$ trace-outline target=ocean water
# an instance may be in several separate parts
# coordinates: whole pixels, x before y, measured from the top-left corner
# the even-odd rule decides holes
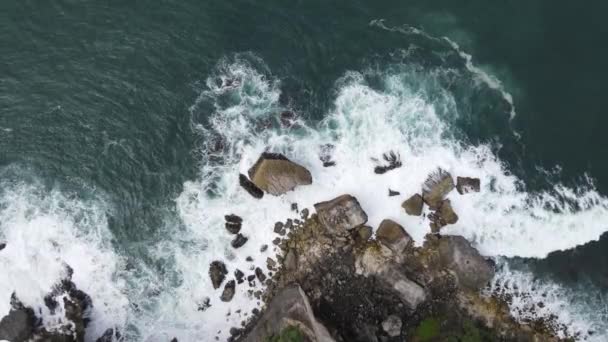
[[[227,338],[231,326],[239,326],[260,303],[240,285],[232,302],[222,303],[207,274],[210,261],[223,260],[231,273],[238,268],[248,274],[277,251],[259,252],[263,244],[272,246],[274,222],[299,217],[290,207],[296,202],[300,210],[347,192],[358,198],[374,226],[387,217],[401,223],[420,245],[429,228],[427,219],[405,216],[399,203],[417,191],[428,174],[439,166],[455,175],[482,178],[481,193],[449,196],[460,219],[444,233],[465,235],[485,256],[494,257],[500,267],[490,291],[500,288],[512,297],[511,312],[520,320],[555,317],[566,333],[586,342],[608,340],[608,247],[605,233],[608,229],[608,163],[603,155],[606,100],[601,91],[603,78],[608,73],[607,50],[602,40],[608,28],[599,14],[607,6],[598,0],[582,5],[544,1],[496,3],[473,1],[457,5],[447,1],[340,2],[301,1],[286,5],[275,2],[166,1],[150,3],[4,1],[0,6],[0,237],[8,246],[0,252],[0,316],[8,312],[10,296],[14,291],[23,302],[39,309],[49,328],[56,318],[42,305],[42,298],[65,273],[65,263],[74,269],[74,283],[93,298],[92,322],[87,331],[87,341],[93,341],[109,327],[119,328],[126,341],[209,341]],[[238,179],[265,150],[282,153],[311,170],[314,184],[278,197],[252,198],[238,186]],[[248,243],[234,251],[222,222],[228,213],[240,214]],[[372,171],[390,150],[399,154],[404,166],[380,176]],[[318,156],[329,151],[336,165],[325,169]],[[289,110],[297,115],[290,125],[282,124],[279,113]],[[402,192],[400,196],[388,197],[388,188]],[[207,297],[212,305],[202,310]]]

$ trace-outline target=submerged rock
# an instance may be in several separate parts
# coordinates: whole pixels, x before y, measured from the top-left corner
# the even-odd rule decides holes
[[[231,242],[231,246],[234,248],[239,248],[243,246],[248,240],[249,239],[240,233],[236,235],[236,236]]]
[[[236,284],[234,280],[229,280],[226,284],[220,298],[222,302],[228,302],[232,300],[234,296],[235,292]]]
[[[440,168],[429,175],[423,185],[422,197],[424,201],[430,208],[434,210],[438,209],[446,195],[453,190],[455,186],[451,174]]]
[[[353,229],[366,223],[368,218],[366,213],[364,212],[356,198],[350,195],[342,195],[330,201],[318,203],[314,205],[315,208],[320,221],[329,232],[345,232]]]
[[[416,216],[420,216],[422,214],[423,204],[423,200],[422,196],[418,194],[414,194],[409,198],[402,203],[402,207],[408,215]]]
[[[291,161],[281,154],[271,153],[264,152],[260,157],[256,163],[249,169],[248,173],[251,180],[258,188],[273,195],[278,196],[292,190],[298,186],[312,184],[312,177],[310,173],[306,168]]]
[[[493,266],[481,256],[477,250],[471,246],[469,242],[462,236],[445,236],[440,239],[438,248],[440,259],[444,266],[453,272],[456,276],[459,285],[464,288],[471,290],[476,291],[482,288],[493,278],[495,271]]]
[[[456,188],[459,194],[464,194],[472,192],[479,192],[480,190],[480,178],[458,177],[457,178]]]
[[[381,324],[384,331],[391,337],[396,337],[401,335],[402,322],[400,318],[398,316],[394,315],[390,315]]]
[[[213,261],[210,265],[209,271],[209,275],[211,279],[214,289],[218,289],[221,285],[225,278],[228,272],[224,263],[220,261]]]
[[[389,219],[384,219],[381,223],[378,229],[377,228],[376,236],[379,241],[395,253],[401,253],[412,243],[412,239],[402,226],[395,222]]]
[[[259,199],[263,198],[264,192],[259,188],[244,175],[240,173],[239,178],[239,182],[241,186],[242,187],[253,197]]]

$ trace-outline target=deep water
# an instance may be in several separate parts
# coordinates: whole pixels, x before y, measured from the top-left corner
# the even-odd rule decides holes
[[[468,236],[485,255],[497,257],[503,267],[496,282],[512,281],[553,299],[543,314],[556,314],[582,338],[601,340],[607,335],[608,251],[608,227],[608,160],[605,156],[608,97],[604,96],[603,82],[608,76],[608,24],[604,19],[608,4],[602,1],[388,1],[5,1],[0,2],[0,240],[9,243],[0,254],[0,315],[5,314],[12,291],[32,306],[62,274],[64,262],[75,268],[75,283],[91,294],[97,307],[86,339],[93,340],[111,325],[120,328],[128,340],[165,341],[176,335],[181,341],[212,340],[247,317],[226,316],[227,310],[249,310],[257,304],[241,292],[230,305],[222,305],[208,285],[207,266],[215,258],[226,258],[230,269],[247,267],[244,258],[272,239],[271,223],[289,216],[291,201],[305,207],[343,191],[356,194],[369,212],[371,224],[393,215],[420,241],[428,224],[400,216],[398,199],[394,199],[396,212],[374,205],[385,201],[385,187],[398,187],[403,194],[414,192],[429,171],[439,165],[457,173],[483,177],[484,191],[455,203],[462,220],[448,231]],[[267,147],[290,156],[313,171],[315,185],[280,198],[254,201],[241,194],[235,178]],[[219,221],[229,209],[245,216],[245,233],[253,235],[247,247],[236,254],[224,247],[229,240]],[[391,149],[401,152],[405,168],[374,179],[372,159]],[[337,168],[322,168],[318,162],[318,145],[334,144]],[[299,127],[282,129],[276,118],[285,109],[299,114]],[[212,308],[204,313],[196,309],[205,296],[212,298]],[[270,254],[255,256],[261,264]]]

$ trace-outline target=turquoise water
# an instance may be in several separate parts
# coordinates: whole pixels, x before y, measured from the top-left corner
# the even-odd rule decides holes
[[[209,295],[204,276],[208,258],[223,253],[219,230],[205,230],[216,221],[204,209],[216,208],[221,215],[230,206],[232,173],[247,163],[264,144],[292,154],[310,168],[314,159],[298,143],[334,142],[353,166],[366,165],[345,152],[378,153],[391,141],[414,154],[423,151],[421,171],[444,162],[459,171],[481,174],[496,181],[495,195],[483,199],[506,213],[521,209],[521,216],[498,215],[488,222],[474,216],[455,231],[475,240],[486,254],[517,257],[511,266],[572,296],[568,304],[597,337],[608,324],[605,296],[608,289],[608,240],[585,244],[607,231],[608,162],[604,155],[607,99],[602,92],[603,81],[608,75],[607,25],[603,17],[608,7],[604,2],[506,1],[495,3],[484,1],[382,1],[378,2],[276,1],[129,1],[2,1],[0,9],[0,237],[16,248],[1,255],[0,272],[14,277],[0,283],[0,294],[4,296],[25,283],[32,283],[31,300],[60,273],[60,262],[74,264],[82,286],[107,305],[98,305],[99,322],[88,335],[89,341],[109,326],[118,326],[130,340],[157,340],[178,335],[181,340],[201,340],[216,333],[216,323],[206,325],[207,315],[191,309],[188,303]],[[275,126],[259,134],[267,120],[286,108],[296,111],[306,128],[284,132]],[[473,163],[456,146],[487,146],[474,156],[497,156],[496,164]],[[487,225],[503,221],[521,229],[522,240]],[[380,137],[391,132],[386,142],[366,151],[355,140]],[[40,277],[32,267],[48,258],[54,266]],[[507,187],[517,186],[519,192],[545,199],[521,201]],[[220,84],[227,79],[239,79],[238,89],[226,91]],[[221,152],[211,150],[216,138],[229,143]],[[545,255],[556,249],[568,249],[580,245],[576,250]],[[436,157],[429,151],[451,146]],[[23,255],[17,253],[29,248],[40,252]],[[338,176],[318,172],[329,181]],[[370,115],[377,115],[377,122],[366,122]],[[575,194],[555,187],[560,183]],[[542,228],[551,229],[544,240]],[[527,242],[539,244],[535,252]]]

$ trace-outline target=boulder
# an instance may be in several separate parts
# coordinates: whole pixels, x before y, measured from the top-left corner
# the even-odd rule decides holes
[[[376,233],[376,237],[378,241],[379,241],[394,252],[398,254],[403,252],[412,242],[412,239],[402,226],[395,222],[389,219],[384,219],[381,223]]]
[[[459,194],[464,194],[472,192],[479,192],[480,190],[480,179],[478,178],[461,177],[457,177],[456,188]]]
[[[373,231],[372,227],[368,226],[360,226],[356,231],[354,237],[355,241],[359,243],[363,243],[368,241],[372,236],[373,235]]]
[[[15,341],[26,341],[33,335],[36,323],[36,319],[33,309],[24,307],[18,300],[14,293],[11,298],[11,308],[7,316],[4,316],[0,321],[0,340]]]
[[[244,188],[251,196],[255,198],[260,199],[262,198],[264,194],[262,190],[259,188],[244,175],[240,173],[239,178],[239,180],[240,186]]]
[[[439,241],[438,250],[441,263],[455,274],[459,285],[463,288],[476,291],[482,288],[493,278],[495,271],[493,266],[481,256],[477,250],[471,246],[469,242],[462,236],[443,236]]]
[[[220,261],[213,261],[210,265],[209,271],[209,275],[211,279],[214,289],[218,289],[221,285],[224,280],[225,279],[228,272],[224,263]]]
[[[229,233],[234,234],[238,234],[241,229],[242,225],[242,218],[238,216],[233,214],[228,214],[230,215],[225,215],[225,222],[226,220],[225,226]]]
[[[220,298],[222,302],[228,302],[232,300],[234,296],[235,292],[236,284],[234,280],[229,280],[226,284]]]
[[[248,238],[243,235],[239,233],[238,233],[235,238],[231,241],[231,246],[234,248],[239,248],[243,246],[248,240]]]
[[[310,173],[306,168],[291,161],[281,154],[269,153],[264,152],[260,157],[256,163],[249,169],[248,173],[251,180],[258,188],[273,195],[278,196],[292,190],[298,186],[312,184],[312,177]]]
[[[6,247],[6,243],[2,242],[0,242],[0,251],[1,251]]]
[[[458,215],[454,211],[449,200],[444,200],[437,211],[429,215],[429,218],[431,222],[431,228],[432,232],[437,233],[443,227],[449,224],[455,224],[458,220]]]
[[[250,332],[241,341],[250,342],[268,341],[275,340],[272,338],[278,336],[287,328],[296,327],[302,336],[304,341],[331,342],[335,341],[324,326],[316,319],[308,299],[302,290],[298,285],[290,285],[280,290],[268,304],[264,312]]]
[[[424,201],[430,208],[434,210],[438,209],[441,203],[447,194],[454,189],[455,185],[452,177],[450,173],[440,168],[429,175],[423,185],[422,197]]]
[[[402,322],[400,318],[398,316],[394,315],[390,315],[381,324],[384,331],[391,337],[397,337],[401,335]]]
[[[332,200],[315,204],[314,206],[317,212],[318,217],[321,222],[329,232],[342,233],[353,229],[366,223],[368,218],[366,213],[364,212],[356,198],[350,195],[342,195]]]
[[[414,194],[409,198],[402,203],[402,207],[408,215],[416,216],[420,216],[422,214],[423,204],[423,200],[422,196],[418,194]]]

